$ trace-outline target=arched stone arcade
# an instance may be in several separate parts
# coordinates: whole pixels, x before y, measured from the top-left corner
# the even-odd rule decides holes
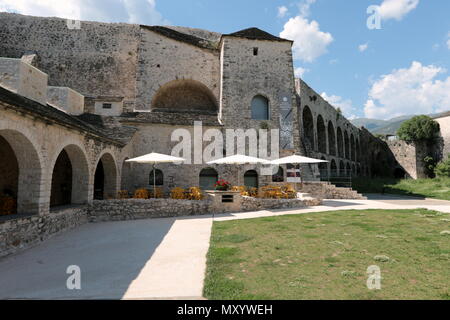
[[[94,178],[94,199],[101,200],[115,197],[117,193],[117,167],[116,162],[113,156],[109,153],[105,152],[100,158],[97,163]]]
[[[80,146],[73,144],[66,146],[59,151],[51,167],[51,171],[50,176],[51,180],[50,195],[50,206],[52,207],[70,204],[86,204],[89,200],[89,168],[86,153]]]
[[[19,213],[27,213],[34,214],[39,213],[40,207],[43,205],[41,197],[42,187],[41,189],[42,169],[42,163],[41,158],[35,146],[28,137],[22,133],[15,130],[4,129],[6,130],[0,130],[0,165],[0,194],[4,194],[13,198],[17,205],[16,211]]]

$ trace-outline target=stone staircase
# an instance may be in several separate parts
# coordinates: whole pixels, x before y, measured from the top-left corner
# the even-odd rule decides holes
[[[344,199],[363,200],[367,200],[367,198],[356,191],[350,188],[344,187],[338,187],[328,182],[305,182],[301,191],[308,194],[312,197],[322,199]]]

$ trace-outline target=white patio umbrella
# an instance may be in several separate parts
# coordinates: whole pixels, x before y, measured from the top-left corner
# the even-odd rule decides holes
[[[270,163],[275,165],[288,164],[313,164],[326,163],[330,161],[311,158],[297,155],[293,155],[289,156],[275,160],[271,161]],[[302,178],[301,181],[303,181]],[[294,184],[297,185],[297,183]]]
[[[250,164],[270,164],[269,160],[262,159],[254,157],[242,155],[237,154],[237,155],[230,156],[223,158],[207,162],[207,164],[233,164],[237,165]],[[238,185],[240,181],[240,176],[238,173]]]
[[[155,168],[156,164],[161,163],[180,163],[186,161],[185,159],[168,155],[156,153],[152,152],[153,153],[148,154],[135,158],[126,160],[126,162],[132,162],[146,164],[152,164],[153,170],[154,197],[156,198],[156,172]]]
[[[325,163],[329,161],[310,158],[306,157],[297,155],[292,155],[290,156],[271,161],[270,163],[275,165],[286,164],[310,164]]]

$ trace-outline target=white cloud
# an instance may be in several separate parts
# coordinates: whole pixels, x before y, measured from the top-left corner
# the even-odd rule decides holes
[[[342,98],[342,97],[334,95],[329,95],[325,92],[324,91],[321,95],[323,99],[324,99],[330,103],[330,104],[336,108],[340,108],[343,113],[343,115],[349,119],[351,119],[355,118],[354,111],[355,113],[355,108],[354,108],[351,100]]]
[[[297,16],[292,18],[284,25],[284,30],[280,33],[280,37],[295,41],[294,42],[293,47],[293,53],[294,59],[298,59],[307,62],[312,62],[317,58],[327,52],[327,47],[333,40],[332,34],[320,31],[319,24],[315,21],[309,21],[301,16]]]
[[[359,51],[362,52],[366,51],[368,48],[368,43],[364,43],[366,44],[362,44],[358,46]]]
[[[379,8],[379,13],[383,20],[393,19],[400,20],[407,14],[411,11],[415,9],[419,3],[419,0],[384,0],[381,4]]]
[[[445,69],[431,65],[427,66],[423,66],[420,62],[413,62],[410,68],[394,70],[391,74],[384,75],[374,82],[369,92],[369,96],[364,109],[366,117],[375,118],[387,119],[399,116],[413,114],[428,114],[436,112],[446,111],[450,109],[450,76],[443,80],[435,79],[438,75],[446,73]]]
[[[294,74],[296,78],[303,78],[303,75],[310,70],[308,70],[308,69],[300,67],[294,69]]]
[[[278,7],[278,12],[277,16],[280,18],[281,18],[285,17],[288,12],[288,8],[285,6],[282,6]]]
[[[316,2],[316,0],[302,0],[298,5],[299,10],[300,12],[300,16],[303,17],[308,17],[310,14],[310,6]]]
[[[106,22],[123,22],[153,25],[158,24],[169,24],[156,9],[156,0],[104,0],[100,1],[84,0],[67,0],[63,1],[45,0],[0,0],[0,7],[5,11],[37,16],[54,16],[64,18],[82,20],[92,20]]]

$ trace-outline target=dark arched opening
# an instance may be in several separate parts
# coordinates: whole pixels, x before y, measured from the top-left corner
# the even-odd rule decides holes
[[[338,155],[340,158],[344,158],[344,143],[343,138],[342,131],[340,127],[338,127],[337,130],[337,139],[338,151]]]
[[[350,160],[350,144],[349,137],[347,131],[344,130],[344,142],[345,158],[346,159]]]
[[[329,150],[329,154],[335,156],[336,154],[336,141],[334,127],[331,121],[329,121],[328,124],[328,140]]]
[[[327,149],[326,144],[327,146],[326,135],[326,130],[325,126],[324,121],[321,115],[319,115],[317,119],[317,127],[318,147],[318,151],[325,154],[326,152],[327,154]]]
[[[263,96],[259,95],[257,95],[252,99],[251,106],[251,119],[258,120],[269,120],[269,102],[267,98]]]
[[[19,165],[18,160],[10,144],[0,135],[0,204],[0,215],[8,215],[17,213],[17,199],[18,195],[19,173]]]
[[[305,141],[308,146],[310,150],[314,150],[314,124],[313,117],[311,111],[308,106],[305,106],[304,110],[303,111],[303,130],[304,136],[306,141]]]
[[[117,191],[117,171],[115,161],[111,154],[105,153],[98,162],[95,173],[94,180],[94,199],[99,200],[115,198]]]
[[[215,97],[207,87],[198,81],[183,79],[185,80],[174,80],[162,86],[155,95],[152,102],[152,110],[158,112],[186,112],[212,114],[217,113],[217,106]]]
[[[254,170],[250,170],[244,173],[244,185],[247,187],[254,188],[258,188],[259,183],[258,182],[258,173]]]
[[[284,171],[282,167],[280,166],[279,165],[277,173],[273,174],[272,177],[272,182],[284,182]]]
[[[60,206],[65,205],[71,204],[72,196],[72,177],[73,171],[72,164],[68,155],[66,151],[62,150],[57,159],[54,166],[52,177],[51,192],[50,203],[50,207]]]
[[[156,170],[151,170],[149,174],[149,185],[152,186],[154,185],[159,186],[163,186],[164,184],[164,176],[163,171],[159,169],[154,169]]]
[[[218,174],[216,170],[212,168],[204,168],[206,169],[202,169],[199,175],[199,185],[201,189],[206,190],[213,190],[215,184],[218,180]]]

